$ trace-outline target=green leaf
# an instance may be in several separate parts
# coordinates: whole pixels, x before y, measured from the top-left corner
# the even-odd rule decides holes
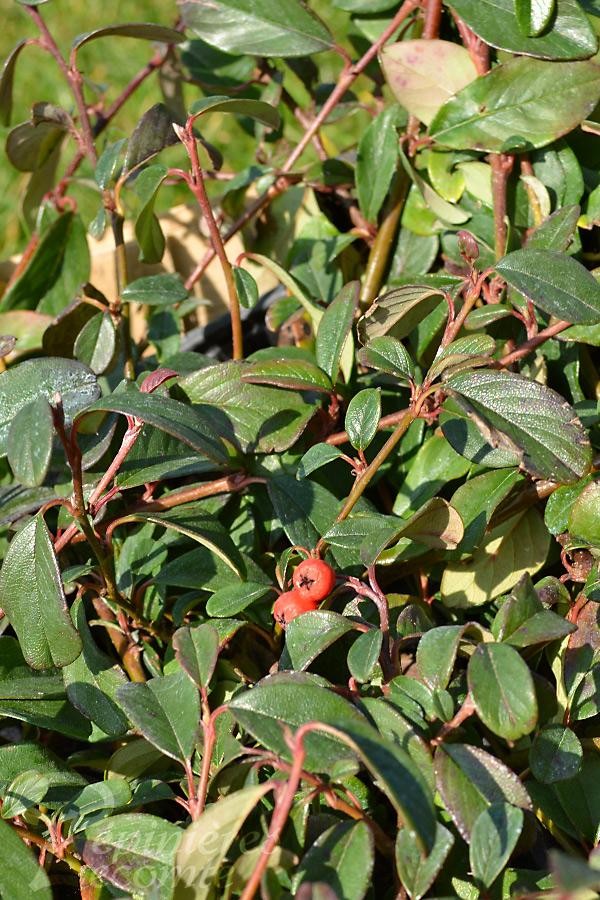
[[[440,423],[443,435],[456,452],[472,462],[491,468],[502,468],[520,466],[522,455],[520,450],[508,439],[498,433],[487,431],[487,439],[480,427],[481,423],[473,414],[472,408],[464,402],[452,397],[447,397],[440,416]]]
[[[444,605],[453,608],[464,608],[481,605],[510,590],[525,573],[533,574],[539,570],[544,563],[550,546],[550,537],[537,510],[532,508],[525,513],[517,514],[490,531],[471,557],[463,561],[447,564],[442,577],[441,592]]]
[[[351,333],[354,316],[358,304],[359,292],[359,283],[355,281],[346,285],[328,306],[319,324],[316,340],[315,352],[318,365],[328,374],[334,384],[337,380],[343,349],[346,341]]]
[[[168,172],[167,166],[159,164],[154,164],[143,170],[137,177],[134,184],[134,189],[141,202],[141,208],[135,222],[135,235],[140,247],[140,263],[160,263],[165,249],[165,239],[159,221],[154,212],[154,205],[158,191]]]
[[[0,374],[0,456],[6,454],[11,423],[17,414],[25,407],[41,398],[52,401],[58,393],[61,397],[65,420],[65,426],[69,429],[75,416],[82,410],[89,406],[99,395],[99,389],[95,375],[85,366],[78,362],[64,359],[47,357],[23,362]]]
[[[529,668],[515,649],[504,643],[483,643],[478,645],[469,662],[467,672],[468,686],[479,717],[486,726],[495,734],[508,740],[516,740],[532,731],[537,721],[538,710],[534,685]]]
[[[353,644],[348,654],[347,663],[351,674],[358,682],[367,683],[371,678],[378,662],[383,640],[383,633],[378,629],[372,629],[359,635]]]
[[[352,620],[331,610],[318,610],[307,612],[291,621],[286,629],[286,642],[285,649],[287,656],[286,664],[289,659],[290,668],[299,671],[307,668],[324,650],[353,629]]]
[[[174,118],[172,113],[164,103],[157,103],[145,112],[138,122],[128,141],[126,154],[123,166],[124,173],[130,172],[143,162],[147,162],[165,148],[180,143],[173,128]]]
[[[117,702],[117,689],[126,683],[126,678],[123,672],[108,655],[99,649],[92,636],[87,620],[84,605],[81,600],[76,600],[71,609],[71,614],[82,642],[83,648],[82,653],[69,665],[63,668],[63,675],[67,695],[73,706],[94,724],[100,733],[98,737],[124,735],[128,729],[128,722]]]
[[[7,457],[15,478],[23,484],[31,487],[40,485],[44,482],[50,463],[54,433],[52,411],[46,398],[41,396],[20,409],[12,421],[8,434],[7,445]]]
[[[334,460],[338,459],[343,454],[337,447],[324,443],[319,443],[312,446],[302,457],[298,465],[296,472],[297,481],[305,478],[312,472]]]
[[[406,172],[421,195],[427,208],[440,222],[455,225],[463,224],[471,217],[469,213],[455,204],[448,202],[433,189],[418,173],[401,149],[399,153],[402,164]]]
[[[474,878],[487,888],[491,885],[502,871],[515,847],[522,830],[524,818],[522,810],[506,803],[497,803],[492,805],[481,813],[473,825],[469,854],[471,868]]]
[[[74,346],[74,354],[79,361],[85,364],[96,374],[102,374],[109,368],[114,359],[117,349],[117,333],[112,317],[107,311],[93,316],[84,326],[76,338]]]
[[[526,244],[527,249],[538,249],[565,252],[573,242],[579,218],[582,210],[578,204],[563,207],[555,211],[530,234]]]
[[[0,574],[0,601],[7,616],[18,637],[25,659],[33,668],[40,669],[69,665],[80,653],[82,648],[81,639],[73,627],[67,608],[55,552],[43,517],[39,515],[34,518],[17,533],[9,545]]]
[[[359,350],[358,357],[360,363],[370,368],[374,368],[397,377],[406,382],[410,383],[414,378],[414,363],[408,352],[400,341],[390,336],[373,337],[365,347]]]
[[[9,824],[0,820],[0,839],[3,849],[3,862],[0,868],[0,893],[8,900],[24,900],[29,897],[35,900],[52,900],[53,893],[48,876],[43,867],[39,865],[30,848],[26,846],[21,838]]]
[[[208,96],[194,102],[189,113],[196,118],[210,112],[223,112],[250,117],[273,129],[277,129],[280,124],[280,116],[276,109],[268,103],[259,100],[230,98],[226,96]]]
[[[123,138],[107,145],[98,160],[94,174],[96,182],[101,190],[105,190],[113,184],[117,177],[121,167],[120,163],[122,154],[127,144],[127,139]]]
[[[410,467],[394,503],[394,511],[396,515],[404,516],[417,510],[443,488],[447,483],[464,476],[469,470],[470,466],[469,462],[457,454],[442,435],[434,434],[425,440],[411,461]]]
[[[457,743],[449,743],[437,748],[434,760],[436,783],[444,805],[464,840],[469,844],[474,825],[480,813],[493,804],[503,801],[525,810],[531,810],[531,801],[525,788],[515,773],[495,756],[475,746]]]
[[[220,617],[229,617],[234,616],[273,590],[270,586],[260,583],[254,583],[249,581],[238,584],[233,584],[216,591],[207,602],[206,611],[209,616]]]
[[[28,264],[20,276],[15,279],[0,299],[0,311],[23,309],[36,309],[40,312],[56,315],[75,299],[83,284],[88,281],[90,269],[90,258],[84,226],[80,218],[69,211],[59,216],[44,232]],[[42,361],[38,360],[35,365],[40,365]]]
[[[218,659],[219,647],[219,635],[215,627],[208,623],[193,627],[184,627],[177,630],[173,636],[173,648],[177,659],[180,665],[192,681],[199,689],[208,687]]]
[[[347,701],[310,676],[303,674],[281,673],[258,682],[251,690],[236,694],[230,703],[231,711],[241,726],[258,740],[262,745],[289,760],[290,750],[284,738],[283,725],[287,725],[292,731],[311,720],[334,724],[339,728],[350,722],[364,722],[362,715]],[[342,766],[347,770],[354,769],[354,753],[338,739],[325,734],[315,733],[307,734],[304,744],[306,751],[305,767],[308,771],[335,772]],[[295,622],[311,614],[306,613]]]
[[[81,853],[86,864],[99,876],[127,893],[137,895],[147,894],[150,885],[154,897],[171,897],[173,886],[173,871],[175,855],[183,833],[181,829],[169,821],[151,815],[139,813],[126,813],[101,820],[87,827],[79,839],[82,844]]]
[[[489,365],[491,357],[496,350],[496,342],[490,335],[477,334],[460,338],[443,347],[437,354],[427,374],[427,382],[432,381],[442,376],[447,377],[460,371],[478,366]]]
[[[135,302],[144,304],[148,306],[171,306],[182,302],[188,298],[188,292],[177,273],[162,273],[164,274],[145,276],[129,283],[122,289],[121,298],[123,302]]]
[[[352,397],[347,408],[344,426],[351,444],[356,450],[363,451],[369,446],[376,434],[381,414],[381,393],[379,389],[368,388],[360,391]]]
[[[328,393],[332,392],[332,384],[330,379],[321,368],[306,359],[267,359],[256,362],[250,363],[245,368],[242,377],[243,382],[253,384],[262,384],[302,391],[316,391]]]
[[[496,270],[510,285],[533,301],[533,303],[545,312],[575,324],[595,324],[600,322],[600,285],[594,277],[583,265],[566,254],[548,250],[527,248],[515,251],[504,257],[496,266]]]
[[[3,819],[10,819],[20,815],[27,810],[37,806],[44,799],[49,787],[49,780],[44,774],[34,770],[27,770],[16,776],[6,789],[3,798],[1,815]]]
[[[450,831],[438,823],[436,827],[435,843],[429,854],[425,855],[419,850],[409,829],[404,828],[399,831],[396,840],[396,864],[401,881],[413,900],[420,900],[427,892],[440,872],[454,843],[454,837]]]
[[[70,801],[61,811],[61,818],[72,821],[69,833],[74,834],[90,825],[98,818],[97,813],[101,813],[100,819],[117,809],[125,807],[132,801],[132,792],[128,782],[124,777],[112,776],[108,780],[87,785],[77,794]]]
[[[271,387],[246,383],[241,379],[251,364],[228,362],[209,366],[180,379],[179,386],[193,403],[201,404],[202,414],[212,426],[213,430],[224,437],[245,452],[250,451],[264,453],[280,452],[290,447],[298,438],[315,412],[316,407],[297,394]]]
[[[600,483],[595,481],[585,487],[571,508],[568,520],[569,531],[573,536],[590,544],[595,547],[600,547]]]
[[[535,37],[541,34],[549,26],[556,11],[556,0],[514,0],[515,4],[515,12],[519,28],[524,35],[531,37]]]
[[[524,481],[524,477],[515,469],[496,469],[476,476],[461,484],[452,496],[451,503],[461,517],[464,527],[464,535],[459,548],[463,553],[472,552],[480,543],[495,511],[517,485]]]
[[[370,884],[374,861],[373,834],[365,822],[344,821],[325,830],[310,847],[303,857],[294,878],[292,890],[296,896],[301,885],[328,885],[336,890],[336,896],[343,896],[345,900],[362,900],[365,896]]]
[[[454,666],[460,640],[464,631],[464,627],[457,625],[450,625],[436,627],[428,631],[421,637],[417,649],[416,662],[420,679],[433,690],[443,690],[448,686]]]
[[[449,388],[467,400],[473,412],[475,423],[490,443],[502,446],[502,440],[505,435],[513,450],[519,449],[522,454],[522,465],[533,474],[556,481],[571,482],[587,474],[590,464],[590,449],[587,436],[573,409],[560,395],[543,385],[516,374],[500,371],[486,370],[475,373],[467,372],[451,377],[447,383]]]
[[[35,173],[43,170],[45,165],[52,166],[52,159],[59,151],[65,135],[65,128],[49,122],[41,122],[38,126],[30,122],[25,122],[12,129],[7,136],[5,148],[7,157],[10,162],[18,171]]]
[[[398,156],[398,141],[395,124],[397,119],[397,110],[392,106],[378,115],[369,125],[362,136],[358,145],[356,167],[356,179],[357,193],[360,210],[368,221],[375,222],[389,189],[396,168]]]
[[[67,764],[46,747],[31,741],[23,740],[16,744],[6,744],[0,747],[0,781],[3,789],[23,772],[33,770],[42,775],[50,784],[45,799],[45,805],[53,809],[58,804],[62,804],[65,798],[71,795],[86,784],[86,780],[76,772],[68,768]]]
[[[18,58],[21,52],[27,44],[26,40],[21,40],[11,51],[5,61],[0,76],[0,125],[9,126],[11,117],[13,101],[13,90],[15,69]]]
[[[213,895],[212,885],[228,851],[243,823],[258,803],[273,786],[268,782],[244,787],[220,799],[218,803],[211,804],[203,812],[185,831],[177,851],[175,865],[175,888],[174,897],[189,900],[206,900]]]
[[[215,434],[210,421],[199,408],[176,401],[169,397],[141,392],[132,386],[127,386],[126,389],[104,397],[89,407],[89,411],[99,410],[116,412],[139,419],[171,435],[201,454],[218,463],[228,462],[228,456],[223,445]],[[3,383],[0,379],[0,391]]]
[[[413,39],[386,45],[380,55],[383,72],[394,96],[407,111],[429,125],[438,109],[451,97],[477,77],[477,71],[467,50],[459,44],[440,40]]]
[[[523,58],[515,58],[498,66],[486,75],[481,76],[444,104],[430,124],[430,137],[441,145],[461,150],[482,150],[495,152],[526,151],[549,144],[575,128],[595,106],[600,96],[600,68],[593,62],[553,63]]]
[[[131,683],[121,686],[117,692],[118,701],[141,734],[164,754],[183,763],[192,757],[198,735],[200,719],[200,705],[198,693],[194,685],[185,672],[179,671],[172,674],[151,679],[145,683]]]
[[[521,54],[552,59],[577,59],[591,57],[597,51],[597,39],[581,6],[576,0],[557,0],[556,16],[552,19],[552,27],[539,36],[529,37],[521,32],[515,12],[515,0],[453,0],[452,5],[458,14],[475,33],[491,46]],[[548,0],[530,0],[539,8],[540,4],[548,5]]]
[[[403,285],[384,294],[374,302],[359,322],[359,336],[364,344],[393,330],[393,336],[398,339],[405,337],[438,305],[443,294],[440,290],[430,286],[418,284],[414,285]]]
[[[298,0],[239,0],[213,0],[209,3],[204,0],[181,0],[179,7],[185,26],[209,44],[229,53],[249,54],[262,56],[291,57],[321,52],[333,47],[333,38],[325,26]]]
[[[536,735],[529,752],[529,763],[532,773],[537,780],[546,784],[551,784],[573,778],[580,770],[583,757],[583,750],[578,737],[571,729],[558,725],[550,725],[543,729]]]
[[[250,309],[255,306],[259,299],[259,288],[253,276],[246,270],[238,266],[233,266],[232,270],[237,294],[240,304],[244,308]]]
[[[79,35],[73,40],[72,49],[77,50],[85,44],[102,37],[109,36],[119,36],[140,39],[158,43],[177,44],[185,40],[185,36],[179,31],[156,23],[140,22],[128,22],[128,23],[106,26]]]

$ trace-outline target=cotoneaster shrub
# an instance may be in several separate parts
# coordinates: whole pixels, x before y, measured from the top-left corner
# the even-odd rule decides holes
[[[88,33],[69,36],[69,3],[58,35],[47,29],[43,2],[22,2],[24,40],[8,54],[0,83],[7,161],[27,176],[23,195],[12,206],[24,229],[22,256],[0,294],[0,821],[2,898],[271,898],[590,898],[600,889],[599,573],[600,527],[599,437],[600,235],[598,4],[595,0],[335,0],[305,5],[296,0],[186,0],[163,8],[163,24],[102,21],[102,4],[90,6]],[[130,82],[97,83],[86,62],[87,44],[118,45],[124,57],[133,41],[148,43],[147,66]],[[205,254],[166,254],[161,212],[188,202],[206,240]],[[93,283],[88,235],[113,241],[117,290]],[[28,122],[9,123],[20,72],[35,64],[40,72]],[[204,297],[214,290],[230,314],[200,328]],[[58,73],[71,93],[67,105],[45,90]],[[125,246],[133,243],[143,269],[133,277]],[[154,85],[155,104],[140,106],[136,90]]]

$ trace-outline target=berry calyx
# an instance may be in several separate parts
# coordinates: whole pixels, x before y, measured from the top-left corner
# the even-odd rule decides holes
[[[316,609],[319,604],[301,595],[295,590],[291,590],[280,595],[276,601],[273,608],[273,614],[276,621],[284,627],[291,621],[306,612]]]
[[[293,574],[293,581],[294,589],[299,592],[301,596],[309,599],[314,602],[319,603],[329,595],[335,586],[336,576],[334,571],[325,561],[318,559],[306,559],[299,564]]]

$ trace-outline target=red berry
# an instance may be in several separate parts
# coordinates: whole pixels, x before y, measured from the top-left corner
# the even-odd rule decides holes
[[[325,599],[331,592],[335,586],[336,576],[334,570],[323,560],[309,558],[300,563],[295,570],[293,576],[294,589],[304,597],[318,603]]]
[[[277,622],[284,627],[291,621],[303,613],[314,610],[318,604],[301,595],[296,590],[291,590],[280,595],[276,601],[273,608],[273,615]]]

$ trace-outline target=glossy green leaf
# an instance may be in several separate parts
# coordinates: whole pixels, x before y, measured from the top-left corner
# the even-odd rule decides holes
[[[335,384],[337,380],[344,345],[350,334],[359,297],[359,282],[351,282],[344,287],[327,308],[319,324],[316,341],[315,352],[318,365],[326,372]]]
[[[36,126],[32,122],[28,121],[14,127],[7,136],[5,148],[7,158],[16,169],[23,172],[40,172],[46,164],[50,165],[53,155],[58,152],[65,136],[65,127],[48,122],[43,122]]]
[[[160,223],[154,212],[154,206],[157,193],[168,172],[167,167],[159,164],[155,164],[145,169],[138,175],[134,184],[134,189],[141,201],[141,208],[135,222],[135,234],[140,247],[140,261],[144,263],[160,263],[165,247],[165,240]]]
[[[390,336],[373,337],[366,346],[359,351],[358,358],[362,365],[379,370],[397,377],[404,381],[409,382],[414,379],[414,364],[408,352],[400,341]]]
[[[428,855],[423,854],[415,844],[411,831],[406,828],[400,829],[396,841],[396,864],[401,881],[412,900],[420,900],[427,892],[440,872],[454,843],[454,838],[450,831],[438,823],[436,827],[435,844]]]
[[[84,226],[80,218],[71,212],[66,212],[57,218],[44,232],[28,264],[20,276],[15,279],[0,299],[0,311],[23,309],[36,309],[40,312],[55,315],[75,299],[84,283],[88,280],[90,269],[90,258]]]
[[[210,421],[199,409],[164,396],[140,392],[136,388],[128,386],[125,390],[104,397],[96,402],[90,409],[116,412],[136,418],[172,435],[197,452],[218,463],[225,463],[228,458],[224,447],[215,434]]]
[[[480,813],[496,802],[506,802],[524,810],[531,810],[531,801],[527,791],[515,773],[496,757],[476,746],[458,743],[447,743],[436,750],[434,761],[436,782],[442,801],[463,839],[469,844],[474,825]]]
[[[372,629],[359,635],[353,644],[348,654],[347,661],[351,675],[359,682],[367,683],[371,678],[378,662],[382,646],[383,634],[379,629]]]
[[[201,404],[202,412],[215,431],[246,452],[251,448],[256,452],[269,453],[285,450],[295,442],[315,412],[314,406],[297,394],[268,386],[249,384],[242,381],[242,376],[251,364],[228,362],[209,366],[182,378],[178,384],[193,404]]]
[[[7,900],[24,900],[29,897],[35,900],[52,900],[53,892],[48,876],[44,868],[39,865],[31,849],[25,845],[21,838],[9,824],[0,820],[0,837],[3,849],[3,863],[0,869],[0,891]]]
[[[32,487],[43,483],[49,467],[54,436],[54,427],[51,407],[45,397],[40,396],[19,410],[10,424],[7,441],[7,457],[15,478],[24,485]]]
[[[123,172],[130,172],[143,162],[147,162],[165,148],[177,144],[179,140],[173,128],[174,119],[172,114],[165,104],[157,103],[149,109],[142,115],[128,141],[126,154],[123,166]]]
[[[600,322],[600,285],[590,272],[580,263],[563,253],[548,250],[534,249],[517,250],[502,259],[496,266],[498,273],[513,287],[532,300],[534,304],[547,313],[576,324],[595,324]]]
[[[471,870],[475,879],[486,887],[490,886],[502,871],[515,847],[522,830],[524,818],[522,809],[502,802],[493,804],[481,813],[473,825],[469,850]]]
[[[119,140],[108,144],[98,158],[94,175],[99,188],[103,191],[113,184],[119,174],[121,167],[121,158],[125,150],[127,143],[127,139],[123,138]]]
[[[7,127],[10,123],[13,103],[13,89],[16,64],[21,52],[27,44],[26,40],[21,40],[11,51],[5,61],[0,76],[0,124]]]
[[[525,478],[517,469],[498,469],[482,473],[468,480],[457,488],[450,501],[461,517],[464,527],[464,535],[459,548],[464,554],[473,551],[480,543],[496,509]]]
[[[61,817],[70,822],[70,834],[76,834],[98,818],[98,812],[103,817],[117,810],[128,806],[132,799],[132,792],[128,782],[124,777],[112,777],[107,780],[87,785],[78,792],[61,811]]]
[[[600,483],[595,481],[585,487],[571,508],[568,520],[569,531],[573,536],[590,544],[594,547],[600,547]]]
[[[381,62],[385,77],[395,97],[410,114],[414,115],[428,126],[438,109],[451,97],[477,77],[477,71],[467,50],[458,44],[447,41],[437,40],[414,39],[386,45],[381,52]]]
[[[530,37],[535,37],[542,33],[549,25],[556,10],[556,0],[515,0],[515,10],[518,26],[523,34]]]
[[[522,454],[522,464],[530,473],[557,481],[569,482],[586,475],[590,465],[590,449],[587,436],[574,411],[557,393],[543,385],[516,374],[486,369],[485,371],[461,373],[449,379],[448,386],[469,403],[475,423],[490,443],[502,446],[503,441]]]
[[[459,644],[464,628],[458,625],[449,625],[432,628],[421,637],[417,649],[416,662],[420,678],[429,687],[434,690],[445,689],[449,683],[455,662]]]
[[[172,273],[166,273],[157,275],[146,276],[136,279],[125,286],[120,294],[123,302],[136,302],[151,306],[171,306],[182,302],[188,298],[188,292],[178,274]]]
[[[488,433],[486,437],[478,419],[473,414],[469,405],[449,395],[444,403],[440,417],[440,422],[442,433],[450,445],[456,452],[472,462],[491,468],[501,469],[520,466],[522,451],[512,443],[496,434]]]
[[[85,44],[102,37],[126,37],[140,39],[159,43],[177,44],[186,39],[180,31],[156,23],[140,22],[129,22],[125,24],[119,24],[102,27],[79,35],[73,40],[72,49],[77,50]]]
[[[67,608],[55,552],[43,517],[38,515],[25,525],[15,536],[9,545],[0,574],[0,602],[19,639],[22,651],[29,665],[37,669],[66,666],[80,655],[82,647],[81,639],[73,627]]]
[[[74,346],[74,353],[77,359],[86,365],[96,374],[101,374],[109,368],[115,356],[117,349],[117,331],[110,313],[99,313],[88,321],[76,338]]]
[[[145,683],[128,683],[119,688],[117,692],[118,701],[140,733],[163,753],[181,762],[191,758],[198,735],[200,719],[200,705],[198,693],[193,683],[183,671],[168,675],[154,678]]]
[[[491,46],[521,54],[552,59],[577,59],[591,57],[597,50],[597,40],[586,16],[577,0],[556,0],[556,17],[552,21],[552,26],[539,36],[530,37],[522,32],[515,14],[515,0],[453,0],[452,5],[458,14],[475,33]],[[532,6],[548,6],[548,0],[530,0]]]
[[[419,509],[425,502],[433,497],[448,483],[465,475],[470,467],[469,462],[455,452],[442,435],[434,434],[425,440],[412,459],[410,467],[396,498],[394,505],[394,514],[405,516]]]
[[[259,100],[231,98],[226,96],[209,96],[196,101],[191,105],[190,116],[199,117],[209,112],[222,112],[247,116],[273,129],[278,129],[280,122],[280,116],[276,109],[268,103]]]
[[[303,856],[302,861],[294,877],[293,888],[295,896],[301,885],[319,883],[333,888],[347,900],[362,900],[365,896],[369,886],[374,863],[374,849],[372,832],[364,822],[345,821],[333,826],[322,833]]]
[[[228,53],[253,54],[261,56],[292,57],[320,52],[332,48],[333,39],[326,27],[298,0],[247,0],[180,0],[180,13],[188,29],[208,43]]]
[[[582,747],[578,737],[572,729],[558,725],[551,725],[541,730],[535,737],[529,752],[529,763],[532,773],[537,780],[546,784],[550,784],[567,780],[574,777],[579,771],[582,763],[583,753]]]
[[[177,660],[183,669],[198,688],[207,688],[209,684],[217,662],[219,649],[219,635],[215,627],[209,623],[193,627],[184,627],[177,630],[173,637],[173,646]]]
[[[441,349],[437,354],[427,374],[427,380],[432,381],[442,376],[448,377],[458,371],[484,365],[489,364],[490,358],[496,350],[496,344],[492,336],[481,334],[461,337]]]
[[[356,177],[357,193],[360,210],[368,221],[375,223],[389,189],[396,168],[398,156],[398,141],[395,124],[397,116],[397,110],[392,106],[381,113],[371,122],[361,137],[357,150]]]
[[[174,878],[173,874],[175,855],[183,833],[181,829],[172,823],[156,816],[140,813],[126,813],[104,819],[87,827],[79,839],[84,861],[97,875],[129,894],[147,893],[150,885],[155,896],[171,896]]]
[[[573,242],[582,208],[575,204],[564,207],[555,211],[530,234],[525,245],[529,249],[538,249],[565,252]]]
[[[449,202],[437,193],[426,180],[421,177],[402,150],[399,153],[402,164],[406,172],[421,195],[428,210],[442,223],[453,225],[463,224],[472,216],[459,206]]]
[[[268,585],[249,582],[238,584],[233,584],[216,591],[207,602],[206,609],[208,615],[218,617],[228,617],[236,615],[258,600],[263,599],[272,589]]]
[[[369,446],[376,434],[381,414],[381,395],[378,389],[369,388],[360,391],[352,397],[347,409],[344,426],[350,442],[355,449],[363,451]]]
[[[254,808],[271,788],[270,783],[246,786],[208,806],[194,823],[188,826],[184,833],[177,851],[175,865],[175,890],[173,896],[182,900],[207,900],[213,893],[212,885],[224,859],[239,830]]]
[[[320,443],[314,445],[304,454],[299,463],[297,468],[296,475],[297,480],[301,480],[305,478],[312,472],[337,459],[342,455],[340,450],[336,447],[325,443]]]
[[[534,729],[537,719],[538,711],[534,685],[529,668],[515,649],[506,644],[496,643],[484,643],[478,645],[469,662],[467,673],[469,689],[479,718],[493,733],[508,740],[516,740]]]
[[[16,776],[8,786],[3,797],[1,814],[3,819],[10,819],[20,815],[27,810],[37,806],[44,799],[49,787],[49,780],[44,774],[34,770],[27,770]]]
[[[259,299],[259,291],[258,286],[253,276],[246,270],[238,266],[233,266],[232,269],[238,298],[241,306],[245,308],[250,309],[255,306]]]
[[[330,610],[309,611],[291,621],[286,629],[286,644],[285,649],[291,668],[297,671],[305,669],[328,647],[353,628],[352,621],[348,618]]]
[[[552,63],[524,58],[515,58],[493,69],[489,74],[481,76],[444,104],[431,122],[430,135],[438,144],[460,150],[483,150],[497,152],[515,150],[523,152],[548,144],[575,128],[595,106],[600,96],[600,68],[593,62]]]
[[[301,359],[272,359],[250,363],[244,370],[242,379],[245,383],[269,385],[297,390],[327,392],[332,392],[332,384],[330,379],[321,368],[307,360]]]
[[[425,285],[414,284],[395,288],[384,294],[374,302],[359,323],[359,334],[364,344],[390,332],[396,339],[402,339],[439,304],[443,294],[439,289]]]

